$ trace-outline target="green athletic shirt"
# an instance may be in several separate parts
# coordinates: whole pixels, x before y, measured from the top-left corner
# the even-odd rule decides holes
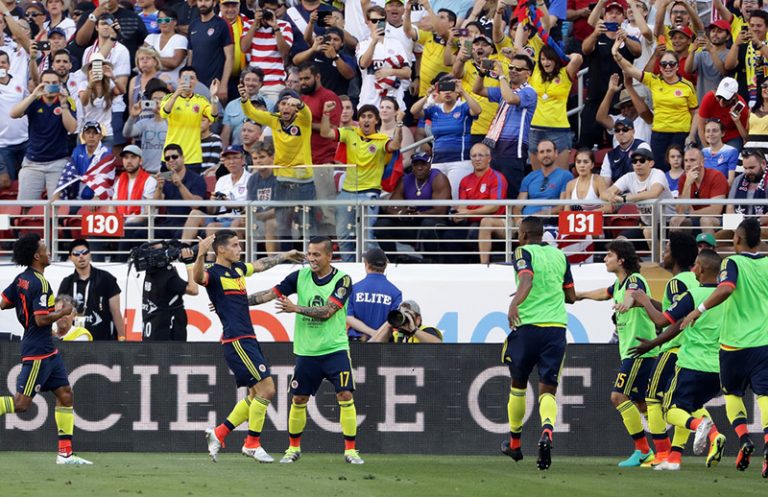
[[[526,272],[533,275],[532,287],[527,297],[519,306],[520,325],[558,326],[566,327],[568,319],[565,307],[565,301],[564,288],[573,287],[573,280],[567,259],[562,251],[547,244],[527,245],[516,248],[515,257],[516,282],[519,287],[519,275]]]
[[[662,302],[662,309],[667,310],[684,295],[688,290],[699,287],[699,283],[692,271],[684,271],[672,277],[667,283]],[[687,334],[680,333],[677,337],[661,346],[661,352],[665,352],[671,349],[680,347]]]
[[[321,307],[333,302],[341,307],[327,321],[309,317],[296,313],[294,333],[294,354],[302,356],[319,356],[349,349],[346,327],[347,303],[352,284],[350,277],[334,267],[332,272],[319,281],[308,266],[288,275],[274,290],[281,297],[297,293],[297,305],[305,307]]]
[[[719,372],[719,339],[726,310],[725,305],[717,306],[703,314],[693,325],[683,331],[685,338],[679,350],[677,364],[680,367],[703,372]],[[664,315],[673,324],[682,319],[694,310],[714,292],[716,285],[712,284],[693,287],[665,310]]]
[[[634,307],[625,312],[616,312],[616,324],[619,341],[620,356],[622,360],[631,358],[630,348],[640,344],[637,338],[642,338],[650,340],[654,339],[656,335],[656,326],[642,307]],[[641,273],[633,273],[620,283],[617,279],[613,285],[607,289],[608,294],[613,297],[615,303],[622,303],[627,291],[643,290],[651,298],[650,288]],[[658,347],[640,357],[656,357],[658,353]]]
[[[729,256],[722,264],[717,284],[731,286],[735,289],[728,299],[722,304],[726,306],[726,311],[724,325],[720,335],[720,344],[726,348],[754,348],[768,345],[768,257],[756,254],[742,254]]]

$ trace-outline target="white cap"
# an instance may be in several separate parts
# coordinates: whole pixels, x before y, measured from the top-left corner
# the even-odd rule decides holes
[[[738,93],[738,83],[735,79],[730,77],[725,77],[727,78],[722,79],[717,88],[715,95],[724,98],[725,100],[729,100]]]

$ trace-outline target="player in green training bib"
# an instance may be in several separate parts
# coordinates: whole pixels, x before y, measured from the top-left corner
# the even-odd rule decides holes
[[[611,402],[621,415],[624,424],[635,445],[635,451],[625,460],[618,464],[622,467],[638,466],[647,461],[652,461],[654,454],[647,442],[640,413],[646,411],[645,399],[647,386],[655,357],[659,354],[655,348],[637,359],[632,358],[629,349],[637,343],[637,338],[653,339],[656,335],[655,326],[642,308],[631,308],[633,301],[631,297],[632,292],[639,290],[649,293],[650,289],[645,279],[640,273],[640,261],[631,242],[618,240],[609,244],[605,260],[606,270],[615,274],[617,278],[613,285],[607,288],[575,293],[578,300],[588,299],[600,301],[612,299],[617,308],[623,307],[629,310],[616,313],[616,323],[619,340],[621,366],[611,396]]]
[[[667,431],[667,426],[662,409],[662,402],[668,386],[674,375],[678,350],[683,339],[683,335],[679,335],[663,345],[653,367],[646,393],[647,416],[648,426],[656,451],[655,460],[644,463],[653,467],[663,463],[669,457],[672,447]],[[671,231],[663,254],[662,267],[674,274],[666,285],[661,305],[661,309],[667,309],[688,290],[700,286],[691,269],[699,251],[694,237],[687,232],[679,231]],[[663,325],[667,325],[666,320]]]
[[[526,406],[525,396],[529,376],[534,367],[538,367],[539,383],[539,412],[542,426],[537,463],[538,470],[548,470],[551,464],[552,434],[557,413],[556,394],[560,373],[565,356],[567,314],[564,303],[573,303],[575,299],[572,276],[567,258],[561,250],[541,242],[544,231],[542,219],[534,217],[526,217],[520,224],[519,233],[520,245],[515,252],[515,264],[517,289],[508,311],[510,332],[504,343],[501,360],[509,367],[511,378],[510,394],[507,407],[510,427],[510,438],[502,443],[502,452],[517,461],[523,458],[520,441]]]
[[[249,296],[249,304],[255,305],[278,299],[276,306],[279,312],[296,313],[294,333],[294,352],[296,356],[296,366],[291,384],[292,400],[288,423],[290,443],[280,463],[293,463],[301,457],[300,439],[306,425],[306,411],[308,400],[316,393],[324,378],[333,384],[340,409],[340,421],[345,443],[344,460],[352,465],[365,463],[354,446],[357,429],[356,412],[353,397],[355,387],[346,328],[346,307],[352,284],[351,278],[330,264],[333,255],[331,239],[324,237],[314,237],[310,241],[306,255],[309,266],[291,273],[276,287]],[[286,297],[297,293],[297,304],[292,302]]]
[[[706,459],[706,466],[716,465],[721,460],[726,438],[712,424],[710,415],[704,407],[705,403],[718,396],[720,392],[719,363],[718,355],[720,331],[724,323],[724,306],[719,306],[684,331],[685,339],[680,342],[675,372],[666,394],[664,406],[666,421],[675,426],[672,448],[667,460],[656,466],[656,470],[679,470],[683,451],[692,429],[696,430],[697,436],[694,443],[694,453],[702,454],[709,438],[710,449]],[[722,259],[716,252],[705,248],[698,255],[693,270],[700,286],[689,285],[689,290],[673,303],[664,307],[664,312],[659,311],[651,300],[642,292],[635,292],[633,300],[644,307],[649,316],[659,326],[667,326],[666,330],[654,340],[640,339],[641,344],[631,349],[633,356],[639,356],[656,347],[675,342],[682,332],[682,319],[715,291],[720,266]]]
[[[725,306],[724,325],[720,334],[720,349],[719,356],[721,385],[725,395],[727,416],[739,438],[740,448],[736,461],[737,470],[745,471],[749,465],[750,457],[755,449],[747,428],[746,409],[743,400],[748,385],[757,396],[757,402],[760,408],[764,439],[762,477],[768,479],[768,297],[768,258],[758,253],[761,245],[761,226],[757,218],[747,218],[734,231],[733,244],[736,254],[723,261],[716,290],[685,317],[682,327],[686,328],[719,306]]]

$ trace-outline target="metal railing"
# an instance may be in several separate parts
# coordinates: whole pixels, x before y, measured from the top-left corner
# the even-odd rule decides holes
[[[80,236],[82,211],[105,212],[118,206],[142,206],[142,214],[133,217],[142,224],[127,225],[126,234],[120,238],[89,237],[95,258],[109,257],[113,260],[125,260],[131,247],[150,240],[177,238],[183,239],[186,224],[188,241],[194,241],[197,234],[212,233],[228,224],[213,227],[209,224],[218,216],[204,212],[207,207],[236,209],[236,213],[229,216],[242,239],[246,253],[251,259],[272,251],[294,247],[306,249],[311,237],[317,234],[314,221],[317,208],[347,209],[355,223],[346,227],[354,233],[354,239],[341,240],[333,233],[322,233],[341,245],[337,254],[347,260],[360,261],[365,250],[374,246],[383,246],[393,260],[412,262],[510,262],[517,239],[517,225],[525,215],[518,211],[527,207],[541,206],[572,210],[578,202],[567,200],[409,201],[373,200],[346,201],[260,202],[200,201],[110,201],[0,202],[0,256],[9,257],[13,240],[21,234],[33,231],[44,237],[56,258],[66,257],[70,241]],[[697,217],[713,220],[702,231],[718,234],[723,250],[727,254],[728,233],[723,230],[722,215],[676,214],[677,206],[723,205],[723,210],[735,201],[727,199],[674,200],[640,201],[637,205],[648,222],[642,224],[640,212],[616,212],[615,207],[603,215],[605,228],[601,237],[562,237],[557,228],[557,213],[539,215],[545,218],[546,238],[561,247],[574,260],[585,260],[605,254],[607,243],[622,235],[635,244],[641,257],[659,262],[670,229],[701,231],[702,227],[686,222]],[[489,206],[504,208],[503,212],[480,217],[489,220],[481,224],[456,222],[475,217],[448,213],[425,216],[398,213],[398,208],[420,209],[430,207]],[[259,213],[272,208],[291,211],[293,223],[283,231],[290,234],[280,239],[261,222]],[[169,207],[187,207],[191,204],[203,210],[176,216],[163,212]],[[479,251],[479,234],[492,229],[490,249]],[[768,200],[738,200],[740,206],[763,205],[768,213]]]

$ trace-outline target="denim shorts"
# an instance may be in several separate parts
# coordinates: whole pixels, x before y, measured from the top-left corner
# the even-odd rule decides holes
[[[572,133],[570,129],[566,128],[557,128],[531,127],[529,133],[529,148],[534,154],[538,149],[538,143],[545,139],[551,140],[555,143],[558,153],[572,148]]]

